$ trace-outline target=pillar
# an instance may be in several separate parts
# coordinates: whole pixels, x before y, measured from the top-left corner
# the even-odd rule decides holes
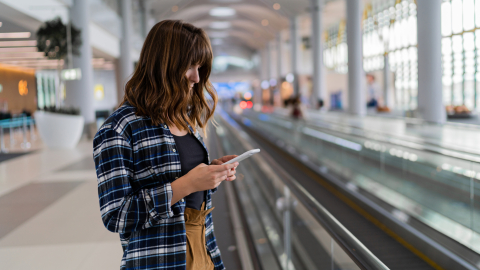
[[[152,23],[151,12],[151,0],[143,0],[141,1],[142,11],[142,24],[143,38],[146,38],[153,25]]]
[[[346,0],[347,8],[347,35],[348,57],[348,110],[351,114],[358,115],[365,115],[366,111],[365,86],[365,74],[363,69],[362,44],[363,43],[362,38],[361,21],[362,17],[362,8],[361,1],[357,0]]]
[[[313,67],[313,72],[312,76],[313,88],[312,94],[313,96],[312,100],[314,108],[316,108],[319,99],[324,100],[325,92],[325,73],[323,59],[323,50],[324,44],[322,39],[323,35],[322,14],[323,9],[324,5],[324,0],[311,0],[312,4],[312,45]]]
[[[441,36],[441,0],[423,0],[417,2],[417,27],[418,49],[418,112],[420,117],[429,122],[442,123],[446,122],[446,114],[443,103],[442,90]]]
[[[124,91],[125,85],[132,75],[134,66],[131,55],[132,47],[132,32],[131,28],[132,20],[132,4],[131,0],[120,0],[122,20],[122,38],[120,44],[119,74],[120,75],[119,96],[119,101],[123,100]]]
[[[291,72],[294,76],[293,86],[294,90],[294,96],[299,95],[299,84],[298,73],[299,51],[299,35],[298,31],[299,23],[299,19],[296,17],[292,17],[290,20],[290,32],[291,66]]]
[[[95,122],[94,95],[92,57],[92,51],[90,43],[89,24],[89,12],[88,1],[80,0],[74,0],[70,10],[72,24],[77,28],[81,30],[81,37],[82,43],[79,49],[80,52],[80,56],[73,56],[73,68],[80,68],[82,76],[80,80],[66,81],[66,91],[65,106],[79,108],[81,113],[85,120],[85,124],[88,125]]]
[[[283,57],[283,44],[282,31],[279,31],[277,34],[276,39],[277,41],[276,46],[277,44],[277,79],[278,83],[280,83],[282,76],[282,69],[284,64]]]

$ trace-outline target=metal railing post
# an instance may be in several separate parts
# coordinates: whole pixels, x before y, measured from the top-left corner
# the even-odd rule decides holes
[[[23,141],[21,145],[22,148],[25,149],[30,148],[30,144],[27,140],[27,119],[24,115],[24,117],[22,117],[22,121],[23,125],[22,129],[23,137]]]
[[[284,209],[284,236],[285,260],[285,269],[288,270],[292,269],[291,266],[291,228],[291,212],[290,214],[291,208],[291,200],[290,191],[288,187],[284,185],[284,204],[285,202]]]
[[[32,141],[35,141],[36,140],[36,136],[34,130],[34,122],[33,118],[30,117],[30,136]]]
[[[14,143],[15,145],[14,132],[11,118],[9,122],[9,127],[10,143],[10,149],[13,149]]]
[[[0,125],[0,152],[5,153],[7,153],[8,152],[5,146],[4,137],[4,129],[3,125]]]

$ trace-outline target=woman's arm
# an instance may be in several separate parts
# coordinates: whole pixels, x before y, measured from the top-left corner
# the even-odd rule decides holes
[[[234,175],[233,169],[238,163],[223,165],[209,165],[201,164],[194,168],[186,175],[170,183],[166,183],[152,188],[133,190],[130,180],[135,179],[134,170],[133,151],[127,140],[107,125],[98,132],[94,140],[94,159],[96,167],[101,215],[105,226],[109,231],[124,233],[150,227],[163,219],[171,218],[173,214],[171,206],[193,192],[216,188],[221,182]]]
[[[171,209],[173,193],[170,182],[165,184],[150,188],[137,190],[133,190],[130,180],[134,180],[134,164],[132,148],[127,140],[113,129],[109,124],[100,129],[94,139],[94,158],[96,169],[98,184],[98,190],[101,214],[104,225],[109,231],[123,233],[137,230],[149,227],[161,220],[172,217],[173,213]]]

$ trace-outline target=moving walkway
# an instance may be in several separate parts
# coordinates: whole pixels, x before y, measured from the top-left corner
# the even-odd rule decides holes
[[[241,115],[223,113],[224,118],[233,117],[236,123],[261,145],[270,155],[274,154],[274,161],[278,164],[310,191],[315,190],[312,194],[324,206],[375,255],[391,269],[417,269],[417,266],[406,266],[409,252],[413,263],[417,259],[436,269],[477,269],[478,256],[477,249],[477,206],[478,183],[475,179],[475,161],[447,156],[431,151],[424,151],[380,140],[358,136],[327,127],[304,122],[294,122],[287,117],[250,111],[246,111]],[[347,205],[377,230],[368,234],[358,226],[359,222],[352,217],[356,214],[334,208],[343,203]],[[384,238],[376,239],[378,235],[384,235],[404,249],[405,257],[397,250],[392,249],[395,243],[389,243]],[[340,197],[340,203],[334,199]]]

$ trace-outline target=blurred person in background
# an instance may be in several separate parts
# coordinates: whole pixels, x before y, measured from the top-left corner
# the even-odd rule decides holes
[[[375,108],[380,105],[379,104],[379,96],[380,92],[379,87],[375,80],[375,76],[371,74],[367,74],[366,78],[367,80],[367,101],[367,108]]]
[[[223,180],[234,181],[237,164],[220,165],[237,156],[231,155],[209,162],[208,153],[198,129],[205,130],[217,104],[217,95],[209,79],[211,71],[213,54],[209,39],[203,30],[181,21],[166,20],[158,23],[151,29],[142,48],[139,63],[131,79],[126,85],[124,99],[119,108],[107,119],[94,138],[94,160],[96,165],[101,216],[105,226],[110,231],[119,233],[123,251],[121,269],[175,269],[220,270],[224,269],[213,231],[211,196]],[[209,107],[205,93],[213,99]]]

